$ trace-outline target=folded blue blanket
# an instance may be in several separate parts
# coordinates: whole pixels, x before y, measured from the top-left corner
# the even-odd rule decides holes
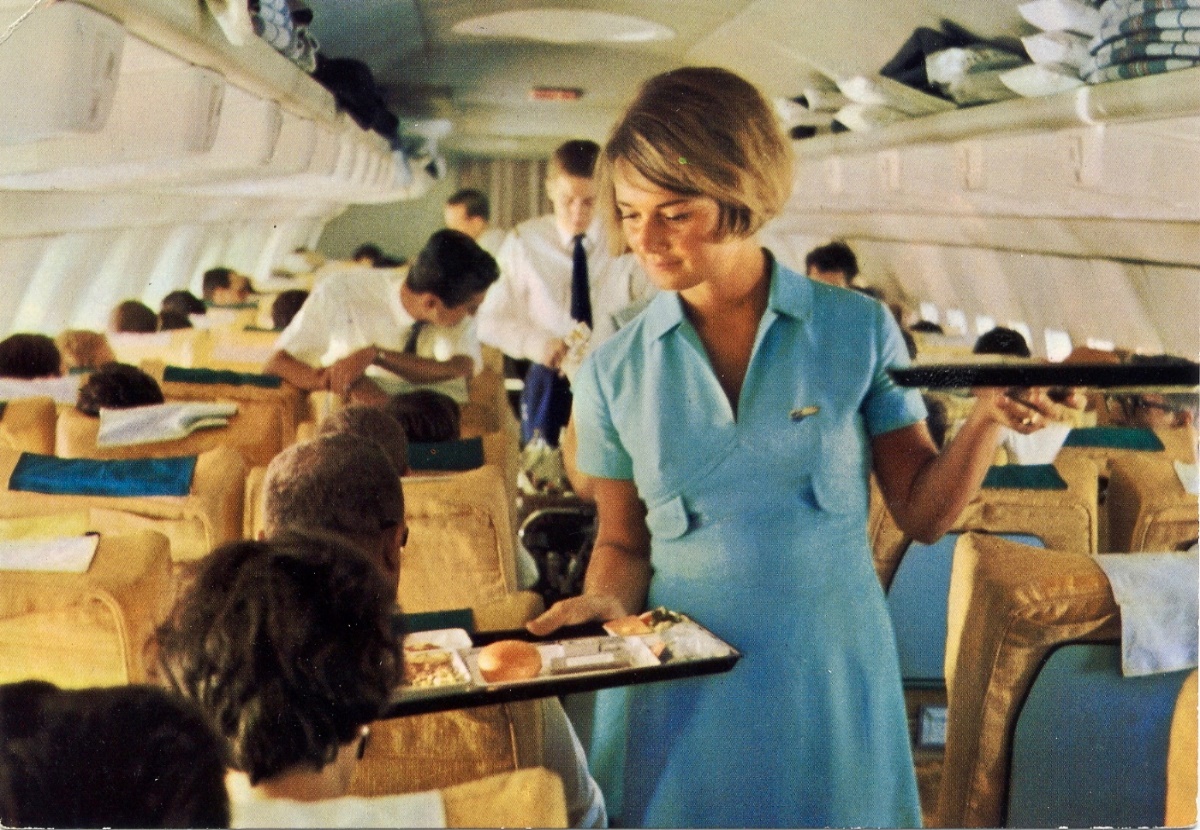
[[[196,384],[249,386],[273,389],[282,387],[282,379],[274,375],[248,373],[200,368],[190,368],[167,366],[164,371],[163,382],[197,383]]]
[[[477,437],[455,441],[432,443],[410,443],[408,447],[408,458],[410,469],[419,470],[463,471],[478,468],[484,464],[482,439]]]
[[[155,496],[185,496],[189,494],[197,460],[195,456],[143,459],[100,460],[86,459],[68,459],[22,452],[9,482],[9,490],[65,495],[86,495],[120,497]]]
[[[1118,43],[1132,45],[1142,43],[1159,43],[1200,44],[1200,28],[1175,28],[1146,30],[1130,33],[1123,33],[1115,26],[1100,31],[1098,35],[1089,42],[1088,49],[1093,54],[1108,45]]]
[[[1141,427],[1097,426],[1099,427],[1075,428],[1069,433],[1064,443],[1064,447],[1091,447],[1149,451],[1162,451],[1165,445],[1151,429]]]
[[[1069,487],[1052,464],[1044,465],[1007,465],[990,467],[981,486],[991,489],[1026,489],[1065,490]]]
[[[1129,38],[1118,38],[1093,52],[1090,59],[1082,63],[1082,73],[1086,74],[1107,65],[1125,63],[1133,61],[1170,57],[1200,58],[1200,41],[1193,43],[1146,41],[1133,41]],[[1200,29],[1196,33],[1200,37]]]

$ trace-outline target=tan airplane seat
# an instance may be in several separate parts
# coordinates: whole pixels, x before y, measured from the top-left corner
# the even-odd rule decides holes
[[[107,333],[108,340],[119,362],[140,366],[148,361],[159,361],[165,364],[188,367],[195,365],[196,357],[205,350],[210,333],[206,329],[187,328],[151,333]]]
[[[247,373],[259,373],[274,352],[274,346],[280,332],[252,327],[232,328],[212,329],[209,337],[202,342],[195,355],[193,365],[198,367]]]
[[[242,527],[242,508],[247,470],[241,454],[222,446],[199,455],[186,494],[177,496],[116,496],[16,490],[10,488],[11,480],[23,453],[0,448],[0,518],[58,515],[87,510],[91,530],[109,534],[129,533],[142,530],[156,530],[169,538],[171,559],[177,563],[203,558],[218,544],[240,538]],[[65,464],[69,462],[76,474],[97,480],[105,479],[113,461],[81,459],[56,459]]]
[[[1175,428],[1156,428],[1148,432],[1110,424],[1107,429],[1120,432],[1128,432],[1134,437],[1144,436],[1145,441],[1157,440],[1163,446],[1144,449],[1113,446],[1072,446],[1073,436],[1068,436],[1067,442],[1060,451],[1060,457],[1072,458],[1081,457],[1092,460],[1097,466],[1102,478],[1107,478],[1114,462],[1130,458],[1162,458],[1170,461],[1179,460],[1186,463],[1194,463],[1196,459],[1195,451],[1196,431],[1190,426]],[[1087,434],[1086,428],[1082,433]]]
[[[171,604],[171,564],[167,538],[160,533],[145,530],[127,534],[102,536],[86,573],[39,571],[0,571],[0,683],[29,679],[42,679],[69,688],[148,682],[147,647],[157,626],[165,619]]]
[[[239,408],[238,418],[246,418],[245,444],[238,443],[250,465],[266,464],[281,450],[295,442],[297,428],[306,411],[306,396],[302,391],[288,383],[270,375],[149,364],[141,367],[158,380],[167,401],[226,401],[236,403]]]
[[[99,418],[87,416],[72,408],[62,408],[57,421],[55,450],[57,455],[64,458],[111,459],[158,458],[201,454],[220,447],[235,449],[248,464],[268,462],[278,451],[280,433],[269,407],[239,404],[239,411],[230,418],[227,426],[201,429],[180,439],[107,447],[97,446],[97,436],[100,424]]]
[[[447,826],[453,828],[494,827],[530,827],[563,828],[568,826],[565,799],[561,780],[553,773],[543,768],[533,768],[492,776],[443,789]]]
[[[0,403],[0,446],[16,450],[44,454],[53,454],[55,446],[54,434],[58,408],[51,397],[34,397]]]
[[[1108,523],[1108,547],[1115,552],[1158,552],[1179,550],[1195,542],[1200,534],[1200,503],[1197,496],[1186,491],[1172,461],[1160,455],[1156,457],[1137,457],[1131,456],[1112,461],[1106,500]]]
[[[1100,515],[1098,501],[1098,475],[1096,467],[1087,459],[1060,457],[1053,466],[1068,486],[1065,490],[1016,488],[1012,489],[983,487],[963,511],[950,532],[976,531],[997,534],[1024,534],[1038,537],[1050,548],[1093,554],[1098,551]],[[888,511],[876,482],[872,476],[868,522],[868,532],[876,571],[885,590],[889,587],[912,541],[898,527]]]
[[[1008,788],[1011,741],[1019,710],[1047,654],[1061,643],[1107,641],[1120,638],[1120,615],[1106,576],[1092,556],[1077,552],[1038,549],[984,534],[967,534],[959,541],[954,553],[948,614],[945,672],[949,702],[947,736],[937,813],[938,827],[1003,827]]]

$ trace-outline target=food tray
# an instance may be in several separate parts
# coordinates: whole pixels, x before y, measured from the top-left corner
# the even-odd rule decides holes
[[[987,363],[973,364],[954,363],[950,364],[934,364],[887,370],[898,386],[931,389],[968,389],[974,387],[1075,387],[1099,389],[1125,389],[1129,391],[1177,391],[1181,387],[1196,388],[1200,383],[1200,364],[1190,363],[1160,365],[1144,364],[1061,364]]]
[[[422,637],[426,652],[449,653],[464,673],[440,686],[416,688],[402,685],[393,695],[383,717],[395,717],[547,697],[725,672],[731,670],[742,654],[687,616],[659,609],[640,616],[651,624],[634,627],[639,633],[614,633],[599,624],[566,627],[545,638],[538,638],[523,629],[470,634],[458,628],[448,632],[426,632],[406,638],[406,658],[414,637]],[[542,657],[542,673],[530,679],[488,683],[479,672],[477,660],[480,649],[490,643],[509,638],[535,643]]]

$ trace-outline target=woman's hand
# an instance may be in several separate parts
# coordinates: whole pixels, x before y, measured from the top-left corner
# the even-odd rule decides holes
[[[972,391],[977,401],[970,417],[987,420],[1023,434],[1031,434],[1045,427],[1048,423],[1057,419],[1061,405],[1055,403],[1044,388],[1013,389],[977,388]]]
[[[587,593],[559,601],[540,616],[526,624],[527,631],[538,636],[544,636],[564,626],[596,621],[603,622],[628,616],[631,612],[626,610],[618,599],[612,596]]]

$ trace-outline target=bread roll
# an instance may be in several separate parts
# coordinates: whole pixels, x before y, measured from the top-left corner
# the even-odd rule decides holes
[[[477,663],[481,676],[488,682],[503,682],[528,679],[538,676],[542,666],[541,656],[536,646],[528,642],[517,640],[500,640],[482,648],[477,655]]]

